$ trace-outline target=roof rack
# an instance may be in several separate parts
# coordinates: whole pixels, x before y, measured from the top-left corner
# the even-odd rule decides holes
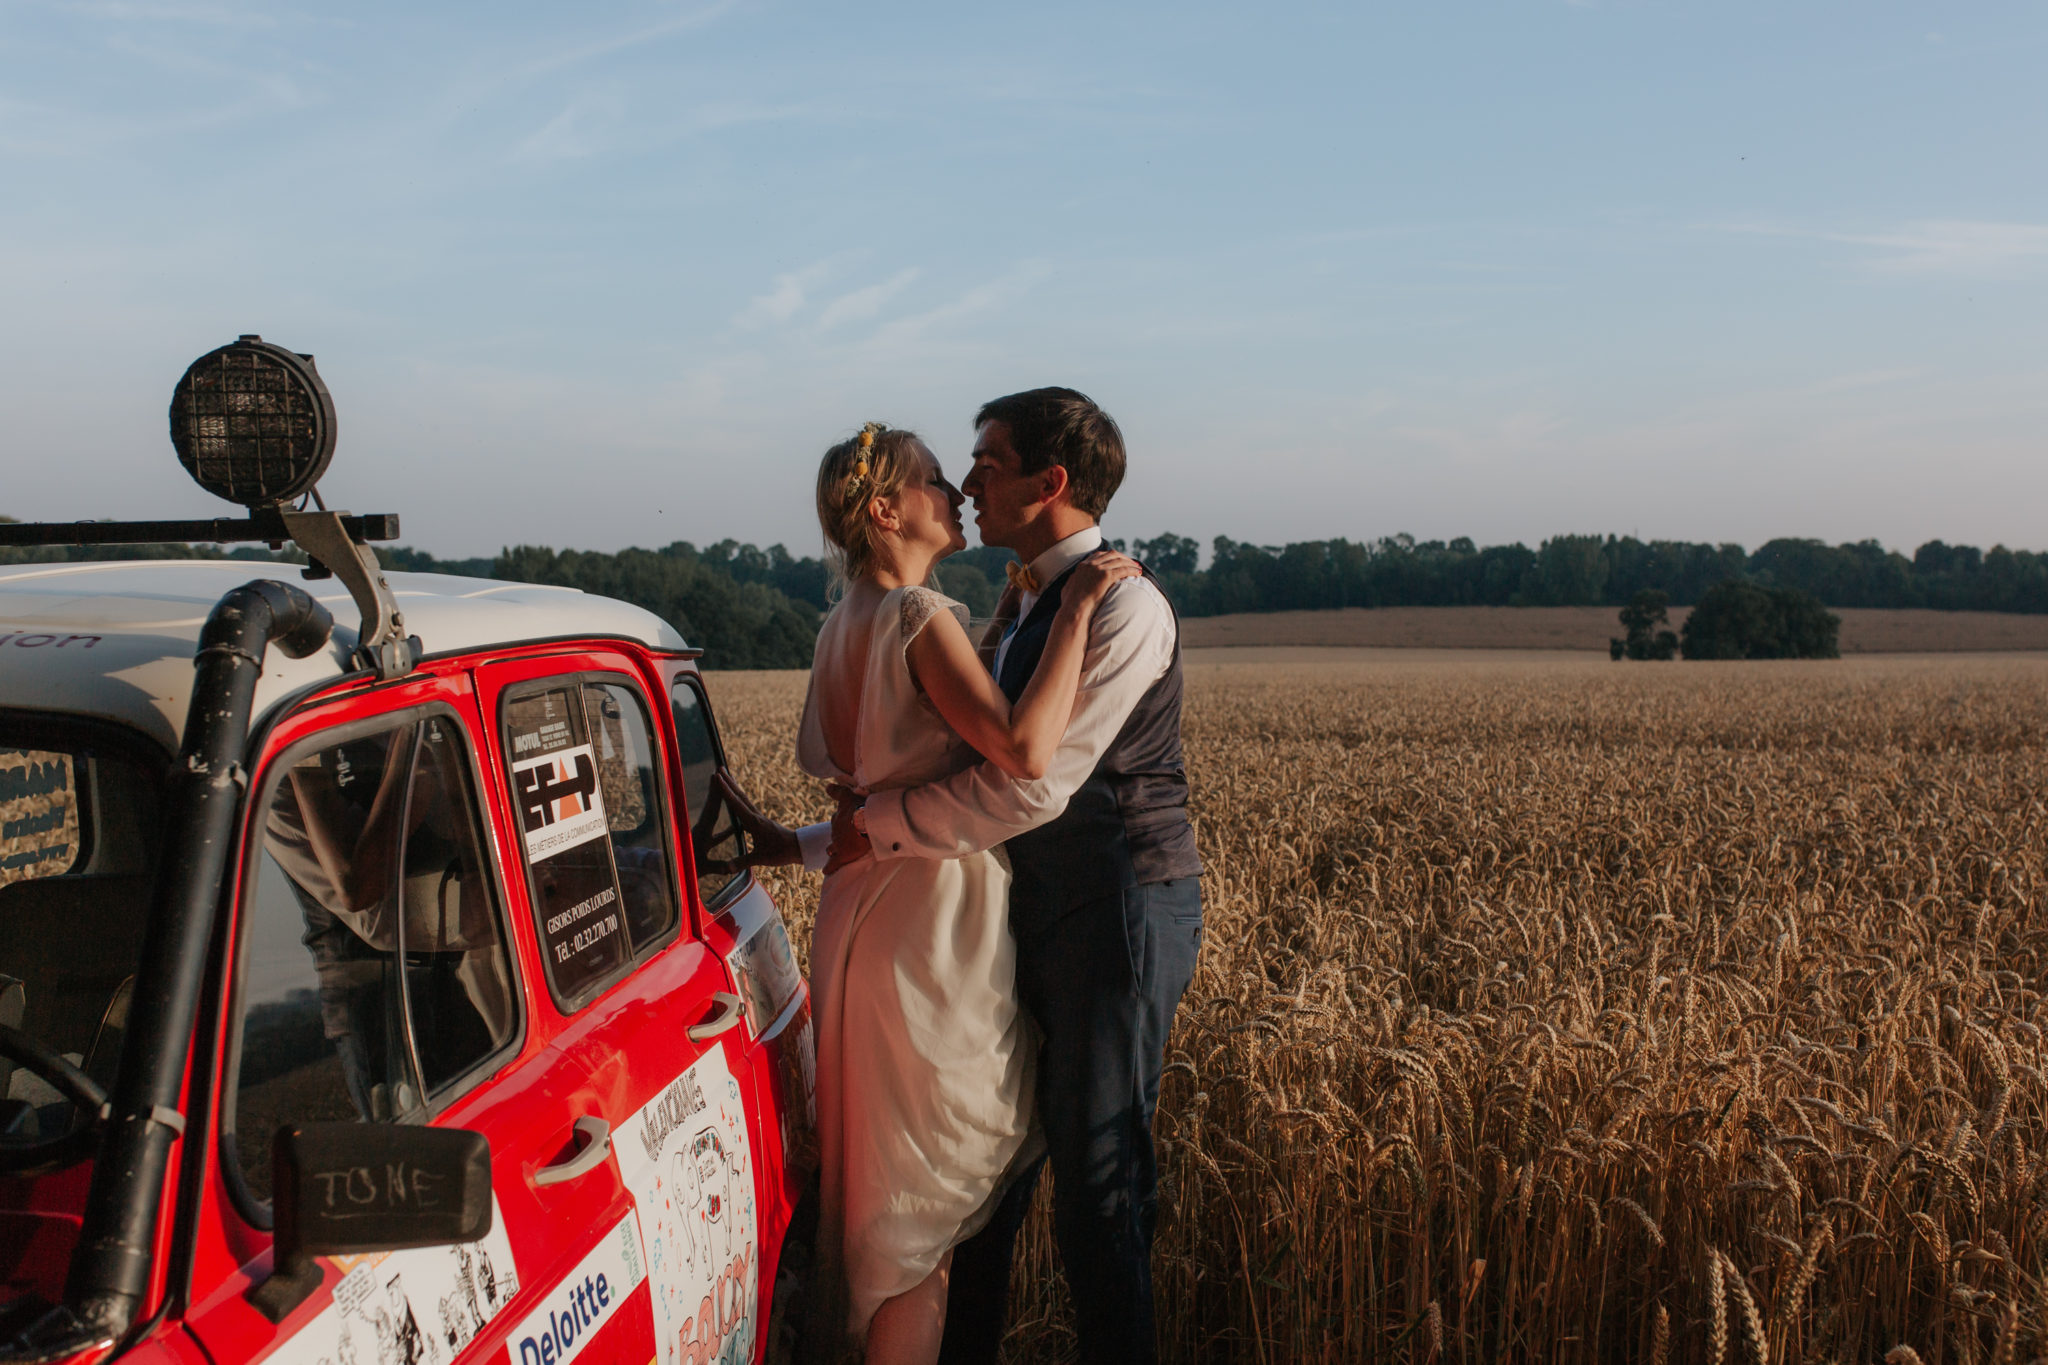
[[[186,520],[29,523],[0,522],[0,547],[82,547],[178,542],[229,543],[267,542],[274,550],[295,538],[279,506],[253,508],[249,517]],[[399,516],[394,513],[356,515],[341,511],[337,515],[348,538],[359,543],[393,541],[401,535]]]

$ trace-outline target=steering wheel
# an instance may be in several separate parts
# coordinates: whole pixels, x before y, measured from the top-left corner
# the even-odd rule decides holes
[[[0,1173],[27,1174],[70,1164],[88,1155],[96,1143],[101,1111],[108,1101],[107,1092],[83,1070],[33,1036],[17,1028],[0,1023],[0,1055],[47,1081],[86,1116],[86,1122],[56,1139],[19,1146],[0,1143]]]

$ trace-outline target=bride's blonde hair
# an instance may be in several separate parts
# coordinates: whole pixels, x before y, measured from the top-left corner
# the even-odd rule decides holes
[[[819,468],[816,492],[817,510],[826,545],[826,558],[839,588],[864,576],[874,568],[878,552],[875,529],[869,510],[872,499],[889,497],[901,489],[918,467],[917,452],[923,443],[914,432],[868,422],[858,434],[827,449]]]

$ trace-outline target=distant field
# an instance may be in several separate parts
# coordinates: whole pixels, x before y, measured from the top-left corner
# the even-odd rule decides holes
[[[1258,646],[1331,646],[1466,649],[1607,650],[1609,638],[1621,633],[1615,608],[1398,607],[1241,614],[1183,620],[1183,643],[1190,648]],[[2048,615],[1870,609],[1837,609],[1842,620],[1841,645],[1844,654],[2048,650]],[[1675,630],[1689,614],[1689,607],[1670,612]]]

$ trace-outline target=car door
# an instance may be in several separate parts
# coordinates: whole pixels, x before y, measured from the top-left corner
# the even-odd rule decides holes
[[[480,701],[493,722],[497,769],[504,777],[551,1010],[563,1020],[559,1044],[587,1078],[578,1093],[580,1111],[609,1125],[620,1174],[638,1214],[648,1263],[655,1361],[667,1365],[756,1358],[766,1338],[760,1329],[761,1211],[755,1178],[764,1155],[758,1097],[747,1070],[743,1006],[723,961],[704,945],[688,912],[670,773],[673,739],[660,721],[647,671],[639,657],[601,649],[493,665],[478,672]]]
[[[798,969],[785,925],[768,892],[749,874],[731,867],[743,849],[742,836],[716,782],[727,763],[703,680],[687,662],[677,661],[667,668],[671,717],[680,763],[681,795],[707,945],[726,959],[747,1006],[747,1055],[763,1098],[764,1119],[778,1132],[780,1141],[770,1145],[781,1159],[778,1168],[763,1170],[762,1201],[769,1214],[763,1233],[769,1245],[779,1248],[787,1220],[815,1169],[815,1052],[806,982]]]
[[[678,764],[673,774],[687,834],[705,943],[727,962],[747,1007],[745,1054],[748,1080],[757,1096],[763,1158],[757,1167],[763,1253],[776,1272],[769,1294],[770,1334],[775,1342],[789,1346],[806,1312],[803,1300],[818,1204],[805,1193],[815,1190],[816,1158],[815,1054],[807,986],[797,967],[785,924],[767,891],[751,874],[733,869],[744,840],[717,783],[726,761],[703,680],[688,660],[664,660]]]
[[[190,1329],[215,1362],[281,1359],[326,1365],[457,1365],[505,1356],[518,1365],[644,1364],[652,1350],[645,1258],[636,1219],[604,1136],[588,1123],[590,1070],[534,985],[543,975],[506,835],[506,811],[469,674],[450,667],[309,710],[277,726],[256,774],[228,957],[228,994],[219,1041],[218,1130],[196,1252]],[[247,1296],[269,1274],[270,1137],[282,1124],[322,1119],[443,1125],[482,1132],[491,1142],[494,1208],[492,1231],[476,1243],[331,1259],[322,1286],[273,1323]],[[211,1280],[201,1272],[224,1255],[238,1270]]]

